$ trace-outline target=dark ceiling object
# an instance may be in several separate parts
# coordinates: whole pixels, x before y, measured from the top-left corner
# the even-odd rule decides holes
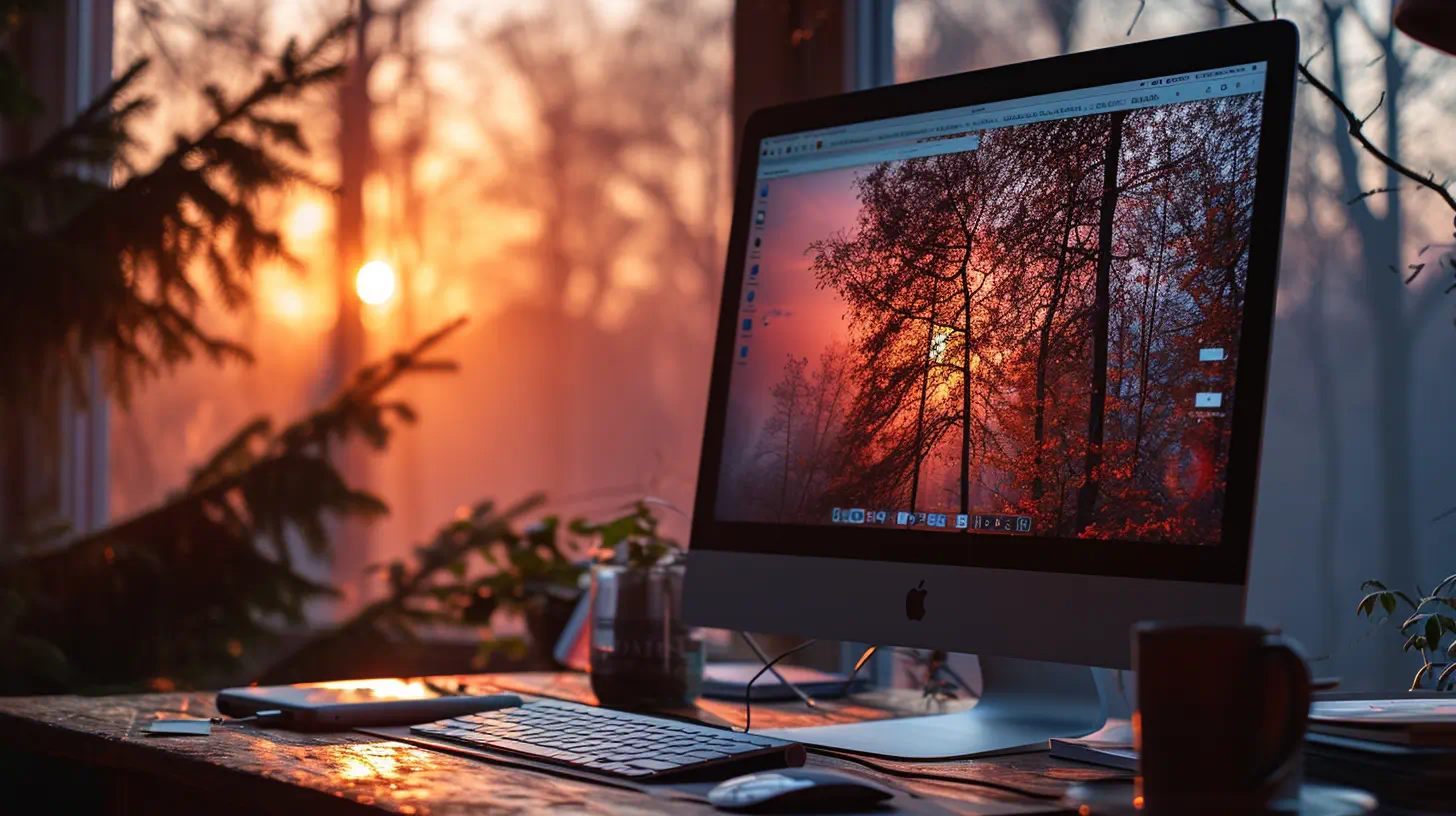
[[[1399,31],[1424,44],[1451,54],[1456,54],[1456,0],[1401,0],[1394,13],[1394,22]]]

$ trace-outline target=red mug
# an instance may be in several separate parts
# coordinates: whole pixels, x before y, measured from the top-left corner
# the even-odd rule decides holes
[[[1258,626],[1145,623],[1134,627],[1133,654],[1137,680],[1137,709],[1133,717],[1143,811],[1151,813],[1256,813],[1297,794],[1302,778],[1302,748],[1311,696],[1310,677],[1304,657],[1294,641]]]

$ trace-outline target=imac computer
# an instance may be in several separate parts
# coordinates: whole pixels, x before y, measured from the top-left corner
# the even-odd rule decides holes
[[[802,742],[901,757],[949,757],[1015,749],[1096,731],[1105,716],[1090,667],[1130,667],[1130,626],[1145,619],[1243,620],[1292,120],[1298,35],[1292,24],[1271,21],[774,107],[753,114],[743,135],[688,562],[684,615],[692,625],[974,653],[982,657],[984,693],[969,712],[782,732]]]

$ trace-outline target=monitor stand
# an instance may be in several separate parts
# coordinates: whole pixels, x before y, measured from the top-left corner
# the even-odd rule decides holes
[[[823,726],[758,731],[754,733],[800,742],[806,745],[896,759],[947,759],[990,754],[1046,750],[1049,739],[1082,737],[1101,729],[1106,720],[1106,707],[1090,667],[990,657],[980,657],[983,693],[972,709],[951,713]]]

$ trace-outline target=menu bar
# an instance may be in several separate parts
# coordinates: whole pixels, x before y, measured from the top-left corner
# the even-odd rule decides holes
[[[1052,120],[1262,92],[1267,64],[1262,62],[1015,99],[767,138],[761,141],[757,177],[765,179],[883,162],[973,150],[979,146],[979,131]]]

